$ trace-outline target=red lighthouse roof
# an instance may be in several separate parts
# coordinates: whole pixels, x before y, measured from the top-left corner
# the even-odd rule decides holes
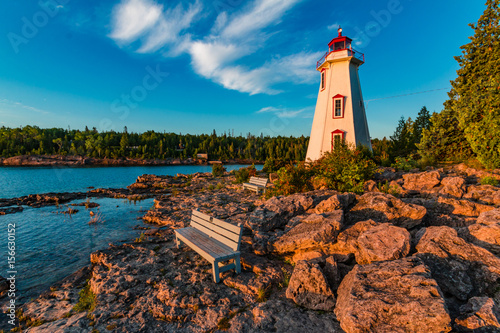
[[[353,49],[352,46],[352,39],[348,37],[342,35],[342,30],[339,26],[338,32],[338,36],[330,41],[329,45],[328,43],[329,49],[327,53],[317,62],[317,70],[328,60],[338,59],[343,58],[355,58],[355,60],[361,64],[363,64],[365,60],[364,58],[364,54]],[[347,51],[345,52],[338,52],[340,51]]]
[[[339,27],[338,32],[338,37],[335,38],[331,40],[332,41],[328,44],[330,52],[331,51],[335,51],[347,49],[351,47],[352,40],[348,37],[344,36],[342,36],[342,28]]]

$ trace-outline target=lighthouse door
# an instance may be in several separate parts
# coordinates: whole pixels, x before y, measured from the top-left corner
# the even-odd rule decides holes
[[[343,141],[344,137],[343,133],[334,133],[333,131],[332,136],[332,142],[331,149],[333,150],[336,146],[340,145]]]

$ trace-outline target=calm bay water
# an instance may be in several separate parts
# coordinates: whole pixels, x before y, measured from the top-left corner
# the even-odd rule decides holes
[[[16,271],[17,302],[22,303],[37,296],[56,282],[90,263],[90,254],[97,250],[107,248],[109,243],[118,243],[131,241],[140,236],[141,231],[132,228],[137,225],[145,226],[138,218],[153,206],[153,198],[132,204],[128,200],[104,198],[91,198],[92,202],[99,203],[99,207],[91,210],[102,215],[103,223],[89,225],[90,217],[89,211],[82,206],[74,207],[80,211],[70,216],[60,213],[68,209],[68,204],[83,202],[79,200],[57,207],[53,206],[38,208],[24,207],[24,212],[0,216],[0,275],[6,277],[9,270],[7,248],[9,224],[15,225],[16,249],[15,267]],[[11,198],[40,193],[57,192],[86,192],[90,186],[97,188],[123,188],[133,183],[141,174],[174,175],[178,173],[188,174],[211,171],[211,166],[159,166],[157,167],[104,167],[82,168],[42,168],[28,167],[16,168],[6,167],[0,168],[0,198]],[[238,169],[244,165],[227,165],[227,170]]]
[[[69,208],[65,205],[36,208],[26,207],[22,213],[0,216],[0,247],[1,251],[0,260],[0,275],[6,277],[9,270],[7,259],[7,230],[15,226],[16,245],[15,268],[17,274],[16,285],[18,289],[17,302],[23,302],[35,297],[54,283],[90,263],[90,253],[100,249],[106,249],[110,242],[118,243],[132,240],[140,235],[141,231],[132,229],[137,225],[143,225],[142,221],[136,219],[144,214],[153,204],[153,198],[132,204],[127,200],[99,198],[90,200],[99,204],[98,208],[90,209],[102,216],[102,223],[98,223],[89,225],[90,217],[89,211],[82,206],[71,207],[80,211],[72,215],[61,214]],[[84,201],[80,200],[75,203]]]
[[[178,173],[186,174],[190,174],[198,172],[211,172],[211,166],[201,165],[183,166],[173,166],[101,167],[70,168],[68,167],[0,167],[0,198],[10,198],[19,197],[31,194],[36,194],[52,192],[86,192],[90,186],[97,188],[123,188],[135,182],[138,176],[145,174],[168,175],[174,176]],[[224,167],[229,171],[243,167],[245,165],[227,165]]]

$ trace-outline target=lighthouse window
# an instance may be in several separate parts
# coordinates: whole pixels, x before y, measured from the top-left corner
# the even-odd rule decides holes
[[[342,117],[342,100],[340,99],[335,99],[335,109],[334,116],[335,118]]]
[[[321,90],[325,89],[326,81],[326,77],[325,73],[327,72],[324,71],[322,72],[321,73]]]

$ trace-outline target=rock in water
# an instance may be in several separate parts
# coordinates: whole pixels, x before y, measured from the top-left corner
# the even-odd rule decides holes
[[[312,261],[299,261],[296,265],[290,280],[288,288],[286,292],[286,297],[293,299],[293,301],[299,305],[310,309],[317,310],[331,311],[334,309],[336,301],[335,297],[328,281],[328,277],[324,273],[324,268],[321,267],[320,262],[314,260]],[[328,267],[327,271],[336,273],[336,266]],[[323,262],[321,262],[325,268],[325,265],[331,265],[331,261]]]
[[[432,279],[428,267],[419,259],[414,257],[392,261],[372,263],[368,265],[356,265],[340,284],[335,312],[342,328],[348,333],[355,332],[447,332],[451,331],[450,318],[441,291],[435,280]]]
[[[461,331],[477,330],[479,332],[500,332],[500,313],[493,299],[486,297],[474,297],[469,300],[467,304],[461,307],[462,315],[455,320],[456,325],[458,330]]]
[[[388,223],[384,223],[363,232],[358,238],[357,243],[356,262],[359,264],[367,264],[376,261],[393,260],[402,258],[408,255],[410,248],[410,234],[406,229],[394,226]]]
[[[485,212],[480,214],[477,220],[477,223],[472,225],[468,227],[469,232],[474,239],[474,243],[485,248],[498,256],[500,253],[500,209],[497,209]]]

